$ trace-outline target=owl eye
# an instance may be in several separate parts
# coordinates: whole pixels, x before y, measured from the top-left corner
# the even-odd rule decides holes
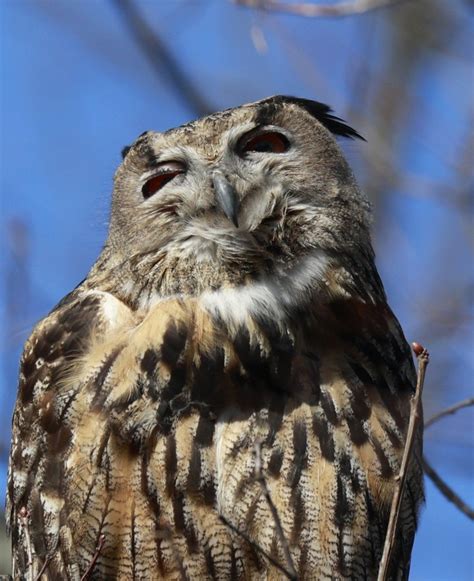
[[[172,161],[174,162],[165,162],[159,165],[157,173],[152,177],[143,185],[142,190],[143,197],[147,199],[155,194],[178,175],[185,173],[186,168],[184,164],[180,162]]]
[[[241,150],[243,154],[251,152],[272,153],[283,153],[287,151],[289,147],[289,141],[285,136],[277,132],[267,132],[253,137],[245,143]]]

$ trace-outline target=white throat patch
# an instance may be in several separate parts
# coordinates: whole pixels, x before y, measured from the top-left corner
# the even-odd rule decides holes
[[[202,294],[200,300],[201,305],[213,315],[218,317],[231,324],[238,325],[244,323],[249,316],[263,316],[272,318],[276,324],[282,325],[292,307],[301,305],[311,297],[315,290],[323,288],[325,281],[325,276],[330,261],[323,250],[315,250],[303,258],[298,264],[287,269],[281,268],[273,274],[248,285],[214,291],[209,291]]]

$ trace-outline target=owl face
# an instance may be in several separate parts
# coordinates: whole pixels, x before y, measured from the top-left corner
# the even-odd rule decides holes
[[[367,231],[368,213],[367,203],[357,188],[350,170],[340,151],[333,134],[355,137],[357,133],[332,115],[329,108],[319,103],[286,97],[275,97],[218,113],[164,133],[146,132],[126,151],[123,162],[116,174],[108,247],[120,255],[136,280],[158,287],[172,268],[177,278],[194,279],[201,290],[271,271],[277,265],[294,263],[312,249],[327,249],[335,253],[339,244],[346,249],[348,240],[353,244],[369,244]]]

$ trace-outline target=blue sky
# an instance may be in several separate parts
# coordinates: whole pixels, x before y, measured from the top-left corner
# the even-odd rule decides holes
[[[375,205],[374,239],[379,268],[392,304],[410,340],[418,340],[431,347],[432,354],[425,399],[426,415],[473,393],[472,312],[465,297],[473,287],[469,210],[462,193],[472,185],[472,175],[463,176],[462,158],[473,115],[472,16],[467,2],[452,0],[442,23],[418,50],[416,65],[407,77],[394,59],[393,12],[382,10],[357,17],[334,19],[309,19],[259,13],[238,7],[227,0],[172,0],[137,4],[195,85],[216,110],[282,92],[325,101],[366,136],[369,143],[343,143],[361,185],[370,184],[370,176],[379,175],[379,190],[370,193]],[[195,118],[195,112],[174,89],[165,72],[156,73],[140,51],[110,0],[4,0],[0,2],[1,27],[1,176],[0,234],[2,241],[0,315],[2,333],[0,357],[0,435],[3,447],[8,447],[11,414],[15,397],[18,356],[32,326],[87,274],[104,241],[113,176],[122,148],[146,129],[163,130]],[[472,524],[427,483],[427,500],[413,554],[412,580],[470,579],[474,576]],[[425,440],[428,458],[464,498],[473,504],[473,414],[469,409],[431,429]],[[399,95],[405,109],[380,145],[380,94]],[[2,456],[0,487],[5,487],[6,455]],[[253,38],[265,39],[266,51],[257,52]],[[401,170],[395,183],[389,179],[393,168]],[[19,253],[18,239],[26,248]]]

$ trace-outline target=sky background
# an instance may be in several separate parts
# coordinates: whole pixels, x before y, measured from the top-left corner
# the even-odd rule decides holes
[[[135,1],[135,6],[165,47],[172,63],[152,63],[137,43],[129,21],[114,0],[0,0],[1,47],[0,268],[0,490],[4,490],[12,413],[21,348],[35,323],[85,277],[105,240],[113,174],[120,160],[120,150],[146,129],[164,130],[199,116],[200,109],[218,110],[276,94],[296,95],[325,102],[367,138],[367,142],[341,142],[360,183],[374,204],[374,242],[379,269],[392,307],[402,323],[409,341],[416,340],[430,348],[432,357],[424,397],[426,416],[473,394],[473,280],[472,255],[474,74],[473,69],[473,2],[466,0],[408,0],[390,8],[343,18],[307,18],[248,9],[226,0],[175,0]],[[473,580],[473,524],[426,481],[427,503],[422,515],[412,559],[412,580]],[[439,422],[426,433],[425,449],[428,460],[464,499],[474,505],[473,408]],[[177,68],[203,103],[191,102],[174,81]]]

